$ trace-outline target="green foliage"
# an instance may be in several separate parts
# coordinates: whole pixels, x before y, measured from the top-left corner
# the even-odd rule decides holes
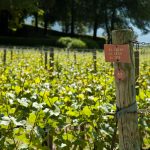
[[[1,18],[0,16],[0,27],[1,25],[2,24],[6,24],[4,25],[9,27],[6,27],[10,29],[16,28],[14,29],[20,28],[23,21],[23,18],[28,14],[34,13],[33,12],[38,10],[38,8],[37,8],[35,0],[27,0],[23,1],[19,0],[1,0],[0,3],[0,15],[2,15],[2,11],[7,11],[4,13],[6,13],[4,17],[5,18]],[[7,22],[10,24],[7,25],[6,21]],[[4,29],[0,29],[0,31],[2,30]]]
[[[103,43],[103,39],[98,40],[97,42],[89,38],[82,37],[78,38],[63,37],[57,36],[50,36],[47,38],[34,38],[36,37],[31,38],[17,37],[0,37],[0,44],[5,45],[14,45],[31,46],[49,46],[71,48],[82,48],[80,49],[89,48],[100,48],[104,47],[102,46],[105,42]],[[100,43],[101,43],[103,44],[99,44]]]
[[[101,38],[96,40],[91,39],[93,38],[85,37],[81,36],[80,38],[80,35],[78,40],[77,38],[63,37],[59,38],[58,42],[58,46],[63,47],[78,48],[103,48],[103,46],[101,45],[105,44],[105,39]]]
[[[82,41],[83,40],[73,38],[72,42],[70,44],[72,48],[86,48],[87,46],[85,45],[87,44]]]
[[[110,150],[115,127],[115,120],[113,116],[106,115],[107,112],[115,112],[115,101],[116,99],[115,94],[113,70],[109,63],[104,63],[102,54],[98,52],[97,67],[97,73],[94,73],[93,66],[93,61],[90,53],[83,54],[78,52],[77,57],[76,64],[74,63],[72,58],[74,53],[70,52],[69,57],[65,52],[56,53],[54,73],[44,69],[43,53],[38,51],[13,50],[13,60],[11,60],[10,51],[7,51],[7,61],[5,67],[0,59],[0,149],[5,150],[11,150],[15,149],[19,150],[26,149],[33,149],[46,150],[50,149],[44,144],[48,137],[53,137],[53,142],[57,149],[67,150],[74,146],[74,149],[82,148],[83,149],[92,149],[96,148],[100,150],[109,149]],[[139,79],[141,90],[138,99],[138,104],[139,108],[145,108],[149,107],[149,75],[150,70],[148,65],[143,65],[140,78]],[[149,117],[146,116],[139,119],[141,138],[144,147],[149,147]],[[0,53],[0,57],[4,56],[2,50]],[[116,149],[118,141],[114,141]]]
[[[83,1],[75,0],[27,0],[23,1],[19,0],[0,0],[0,32],[4,35],[9,35],[9,29],[16,30],[20,28],[24,22],[24,19],[30,16],[34,16],[36,21],[35,26],[36,24],[36,30],[38,25],[44,25],[45,35],[47,35],[47,27],[52,24],[56,23],[56,22],[60,24],[63,30],[63,32],[73,34],[71,35],[80,34],[85,34],[89,30],[93,30],[93,37],[96,38],[98,29],[101,28],[105,30],[109,38],[111,38],[111,31],[115,29],[125,28],[129,28],[129,24],[136,26],[140,29],[147,33],[150,27],[150,5],[149,0],[129,0],[118,0],[115,2],[112,0],[107,1],[105,0],[81,0]]]
[[[69,47],[70,43],[71,45],[72,39],[73,38],[67,37],[61,37],[60,39],[59,37],[58,43],[60,46],[65,47]]]
[[[98,42],[95,41],[91,39],[87,38],[81,38],[86,44],[88,48],[99,48],[103,45],[99,46]],[[104,44],[104,43],[103,42],[103,44]]]
[[[63,46],[61,47],[75,48],[86,48],[86,42],[85,44],[82,40],[74,38],[67,37],[63,37],[58,40],[58,45]]]
[[[150,74],[150,68],[148,64],[144,63],[140,66],[140,68],[142,71],[140,72],[140,76],[138,80],[140,89],[139,94],[136,98],[138,102],[138,105],[139,109],[142,109],[144,113],[149,114],[148,108],[149,110],[150,108],[150,84],[149,80]],[[148,149],[150,146],[150,126],[149,121],[150,123],[150,118],[146,116],[143,116],[139,117],[139,129],[141,144],[145,149]],[[146,132],[146,137],[145,135]]]

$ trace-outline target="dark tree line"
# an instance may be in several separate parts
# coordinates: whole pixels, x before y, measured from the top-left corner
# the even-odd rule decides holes
[[[16,30],[21,27],[23,23],[25,18],[32,15],[34,18],[35,30],[38,30],[38,25],[42,24],[44,28],[44,34],[46,34],[49,26],[57,21],[61,26],[64,33],[70,33],[73,37],[77,33],[84,33],[89,30],[93,30],[93,38],[97,38],[97,32],[98,28],[104,29],[108,36],[109,43],[111,40],[111,31],[115,29],[122,28],[129,28],[132,24],[140,29],[145,33],[149,31],[150,27],[150,4],[149,0],[90,0],[23,0],[25,1],[19,0],[0,0],[0,35],[8,35],[11,30]]]

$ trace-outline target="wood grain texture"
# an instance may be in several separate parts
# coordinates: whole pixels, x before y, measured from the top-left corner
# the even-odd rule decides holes
[[[116,88],[116,97],[117,105],[120,109],[126,107],[127,107],[132,104],[136,101],[135,96],[136,98],[135,89],[135,72],[133,54],[133,48],[131,44],[130,45],[130,50],[131,64],[123,63],[114,63],[114,67],[115,69],[119,67],[119,68],[124,70],[126,76],[125,80],[121,81],[115,80]],[[122,150],[140,150],[139,136],[138,131],[138,120],[137,113],[125,113],[125,114],[118,118],[118,122],[119,140],[119,149]],[[112,32],[112,40],[113,44],[127,44],[132,40],[133,34],[131,30],[116,30]]]

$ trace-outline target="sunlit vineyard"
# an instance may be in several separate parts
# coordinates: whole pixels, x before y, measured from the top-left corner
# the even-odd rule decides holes
[[[4,52],[1,48],[0,55],[0,135],[0,149],[5,150],[45,150],[49,149],[74,150],[79,150],[83,149],[88,150],[110,150],[111,148],[118,149],[118,132],[115,137],[116,123],[116,118],[113,114],[116,109],[114,75],[112,64],[104,62],[104,57],[103,52],[97,51],[96,71],[94,67],[93,53],[86,51],[76,51],[76,53],[73,51],[67,52],[64,50],[54,50],[54,68],[49,66],[49,50],[48,53],[48,62],[45,67],[45,60],[44,51],[29,49],[24,50],[18,49],[13,50],[13,55],[11,55],[11,49],[7,49],[6,61],[5,64],[3,58]],[[140,64],[140,76],[138,80],[139,82],[140,92],[137,96],[138,106],[139,109],[145,109],[150,108],[150,66],[143,60]],[[144,114],[139,116],[139,128],[142,147],[146,148],[150,147],[150,116]]]

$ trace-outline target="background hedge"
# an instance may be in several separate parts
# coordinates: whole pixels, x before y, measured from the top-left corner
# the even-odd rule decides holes
[[[0,40],[0,45],[18,46],[47,46],[58,47],[62,48],[63,47],[80,48],[96,48],[103,49],[103,45],[105,44],[106,40],[104,38],[100,38],[96,40],[91,39],[93,38],[85,37],[75,37],[73,38],[69,37],[53,36],[49,36],[44,38],[28,37],[2,37],[1,35]]]

